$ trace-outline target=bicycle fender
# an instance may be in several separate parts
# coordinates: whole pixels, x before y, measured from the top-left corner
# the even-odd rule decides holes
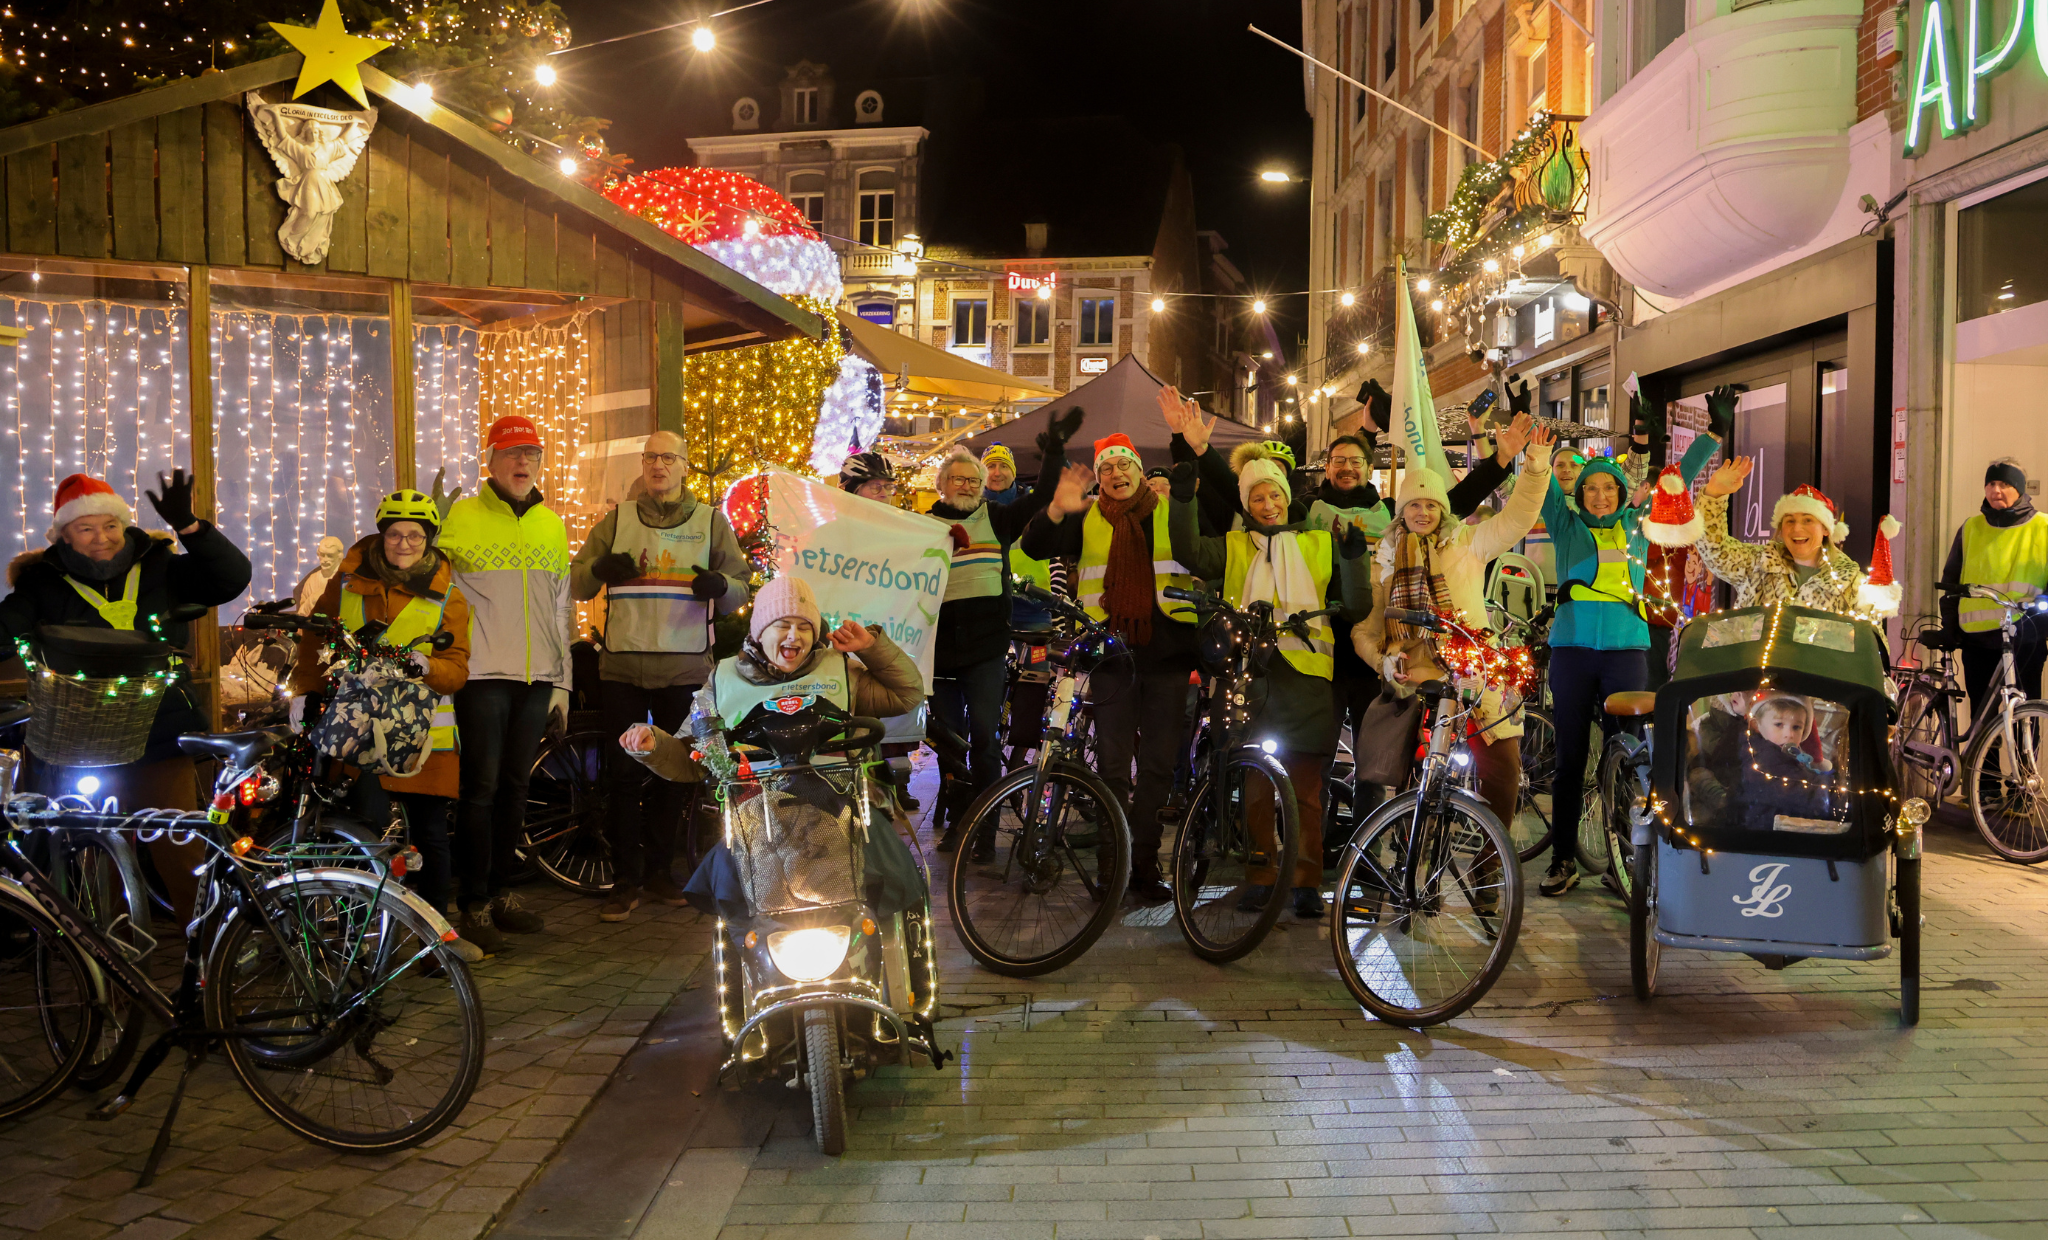
[[[311,881],[330,881],[378,890],[382,898],[395,898],[401,900],[428,922],[444,943],[460,937],[450,922],[429,903],[401,883],[371,875],[358,870],[339,867],[316,867],[281,876],[264,884],[263,890],[272,891]]]

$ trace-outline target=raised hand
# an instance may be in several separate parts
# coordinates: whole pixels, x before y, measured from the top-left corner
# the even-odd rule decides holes
[[[1558,434],[1553,428],[1532,426],[1529,432],[1528,447],[1542,450],[1546,453],[1558,443]],[[1527,414],[1518,415],[1526,419]]]
[[[1745,385],[1724,385],[1715,388],[1706,395],[1706,402],[1709,419],[1708,432],[1724,445],[1731,444],[1733,437],[1735,416],[1740,396],[1748,390]]]
[[[1515,415],[1507,427],[1499,430],[1495,434],[1497,448],[1496,459],[1503,466],[1508,464],[1525,449],[1535,428],[1532,417],[1524,411]]]
[[[1094,481],[1094,472],[1084,465],[1070,463],[1064,467],[1054,496],[1048,505],[1047,513],[1052,520],[1057,521],[1068,515],[1083,512],[1087,506],[1087,491]]]
[[[1713,474],[1703,488],[1705,494],[1720,496],[1732,495],[1741,488],[1754,467],[1753,459],[1746,457],[1736,457],[1723,464]]]
[[[161,519],[175,532],[186,533],[198,524],[193,505],[193,482],[182,468],[175,468],[169,480],[159,472],[159,492],[144,492]]]
[[[431,495],[441,519],[441,523],[445,525],[448,514],[453,504],[461,495],[463,488],[459,483],[452,492],[443,492],[446,470],[445,466],[437,470],[434,480]]]
[[[860,652],[875,645],[875,634],[856,620],[848,619],[828,635],[828,639],[835,650],[843,654]]]
[[[1156,401],[1162,417],[1172,434],[1184,434],[1187,420],[1182,399],[1174,385],[1165,385],[1156,393]]]

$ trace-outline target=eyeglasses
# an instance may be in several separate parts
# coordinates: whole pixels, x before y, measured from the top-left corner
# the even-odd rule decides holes
[[[411,534],[395,531],[388,531],[383,535],[386,543],[408,546],[423,546],[428,542],[428,537],[425,533]]]
[[[642,453],[641,458],[643,463],[650,464],[658,463],[672,468],[680,464],[684,458],[678,453]]]
[[[501,450],[498,455],[514,457],[519,460],[530,462],[539,462],[543,456],[543,450],[537,447],[523,446]]]

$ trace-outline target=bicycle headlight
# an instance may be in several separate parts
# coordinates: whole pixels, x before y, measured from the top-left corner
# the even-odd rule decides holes
[[[1268,738],[1260,741],[1260,748],[1267,754],[1275,754],[1278,748],[1277,743],[1274,739]]]
[[[851,939],[851,927],[831,926],[773,932],[767,936],[769,953],[777,969],[792,980],[800,982],[818,981],[833,974],[845,959]]]

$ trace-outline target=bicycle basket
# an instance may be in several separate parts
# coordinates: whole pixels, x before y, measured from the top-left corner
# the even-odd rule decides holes
[[[424,681],[373,666],[359,672],[339,672],[335,677],[332,697],[311,737],[319,752],[374,774],[407,777],[420,773],[431,754],[431,730],[437,695]]]
[[[139,761],[171,680],[164,675],[176,667],[175,647],[140,633],[83,626],[42,626],[37,629],[28,684],[28,698],[33,712],[28,729],[28,748],[44,761],[56,766],[102,766]]]
[[[842,770],[837,781],[810,767],[797,767],[726,785],[725,828],[727,842],[750,906],[756,915],[772,915],[797,910],[858,902],[865,888],[864,851],[867,810],[863,775]]]

